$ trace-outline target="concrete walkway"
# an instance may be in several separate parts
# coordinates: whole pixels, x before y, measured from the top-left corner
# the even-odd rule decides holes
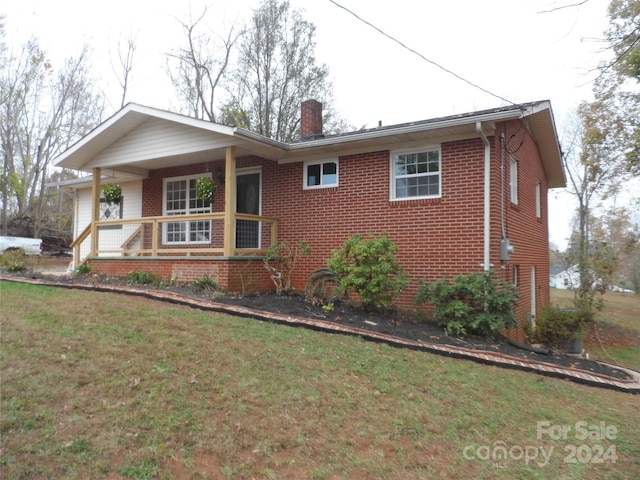
[[[124,286],[106,285],[65,284],[45,280],[18,277],[0,274],[0,281],[8,281],[50,286],[62,288],[77,289],[133,295],[188,306],[202,310],[258,319],[291,326],[298,326],[326,332],[358,336],[366,340],[382,342],[395,347],[408,348],[500,367],[525,371],[547,376],[569,380],[577,383],[634,394],[640,394],[640,373],[635,371],[608,364],[607,365],[625,372],[631,377],[627,381],[578,369],[562,367],[553,364],[505,355],[495,352],[491,352],[405,339],[364,329],[344,326],[333,322],[283,315],[210,301],[193,298],[168,291],[145,289]]]

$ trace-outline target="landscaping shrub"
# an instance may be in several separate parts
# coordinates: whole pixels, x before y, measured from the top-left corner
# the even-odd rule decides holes
[[[375,238],[371,236],[367,239],[363,239],[360,235],[356,234],[349,238],[341,248],[333,251],[332,257],[327,261],[329,268],[338,275],[338,288],[342,293],[355,292],[359,297],[365,310],[381,311],[387,309],[409,283],[406,273],[399,263],[395,255],[398,251],[398,247],[386,237]]]
[[[159,283],[158,277],[152,273],[146,272],[130,271],[127,277],[130,283],[135,284],[144,285],[155,284]]]
[[[447,334],[457,336],[474,335],[488,339],[493,338],[504,328],[514,327],[516,323],[514,311],[515,304],[518,297],[513,284],[494,279],[495,272],[489,271],[472,273],[455,277],[452,282],[446,277],[431,283],[423,283],[418,292],[418,302],[421,306],[426,303],[434,304],[433,317],[444,328]]]
[[[90,273],[91,269],[90,264],[87,262],[83,262],[79,267],[75,269],[74,273],[80,275],[86,275]]]
[[[538,315],[533,333],[534,339],[538,342],[553,348],[562,349],[569,342],[576,339],[582,339],[586,337],[589,324],[593,322],[593,314],[585,310],[548,306]]]
[[[292,290],[291,282],[294,269],[300,257],[310,253],[310,246],[303,240],[295,245],[290,245],[288,242],[284,241],[270,247],[264,259],[264,264],[270,275],[270,276],[276,287],[276,294],[281,295],[291,294]]]
[[[1,264],[7,271],[11,272],[24,271],[27,267],[27,256],[23,248],[18,248],[16,249],[8,249],[4,252],[0,258],[1,260]]]
[[[219,289],[220,287],[216,281],[210,276],[205,274],[203,277],[193,280],[191,284],[191,288],[196,291],[199,292],[211,293]]]

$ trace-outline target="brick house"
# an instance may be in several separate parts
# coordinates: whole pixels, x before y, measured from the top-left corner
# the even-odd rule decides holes
[[[92,174],[66,184],[76,197],[74,263],[90,261],[92,272],[114,274],[143,271],[188,282],[208,274],[233,291],[268,290],[274,288],[260,259],[272,243],[307,241],[312,252],[299,263],[293,283],[301,291],[310,273],[326,266],[326,258],[353,233],[387,235],[400,249],[398,257],[413,281],[398,304],[413,308],[418,279],[434,279],[491,268],[506,280],[517,283],[521,297],[516,314],[523,323],[549,302],[549,275],[547,190],[566,185],[550,102],[542,101],[330,136],[322,135],[322,105],[311,99],[301,107],[301,141],[284,144],[240,128],[226,126],[134,104],[126,106],[61,155],[55,165]],[[212,177],[218,186],[212,202],[195,198],[197,178]],[[121,188],[121,202],[108,204],[101,196],[104,184],[118,184]]]

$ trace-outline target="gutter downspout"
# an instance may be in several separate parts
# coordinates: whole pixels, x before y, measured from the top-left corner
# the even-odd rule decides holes
[[[487,137],[483,131],[481,122],[476,122],[476,131],[480,136],[484,144],[484,250],[483,267],[485,271],[489,271],[491,266],[490,259],[490,243],[491,239],[490,232],[490,181],[491,177],[490,172],[490,144]]]

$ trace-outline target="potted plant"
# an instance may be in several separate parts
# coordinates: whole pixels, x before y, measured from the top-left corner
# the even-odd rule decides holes
[[[210,177],[201,177],[196,180],[196,195],[198,199],[203,200],[208,200],[212,201],[217,188],[216,182]]]
[[[103,192],[106,202],[112,204],[116,204],[120,202],[121,195],[122,191],[120,186],[117,184],[108,184],[103,186]]]

